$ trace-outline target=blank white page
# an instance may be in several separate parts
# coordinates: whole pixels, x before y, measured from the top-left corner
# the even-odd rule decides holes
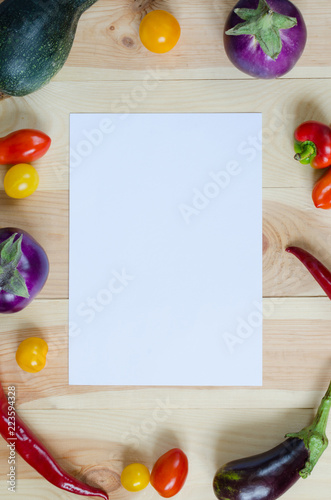
[[[209,113],[200,114],[72,114],[70,118],[70,218],[69,383],[76,385],[179,385],[183,386],[262,385],[262,153],[261,140],[262,118],[260,113]]]

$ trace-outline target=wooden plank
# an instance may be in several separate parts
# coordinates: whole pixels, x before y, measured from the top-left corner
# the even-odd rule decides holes
[[[69,471],[106,482],[112,498],[125,499],[133,496],[119,488],[119,474],[128,461],[141,461],[151,467],[160,454],[174,446],[182,446],[189,455],[191,472],[187,484],[178,498],[200,499],[212,495],[211,484],[214,470],[225,461],[259,452],[277,444],[285,433],[308,424],[327,386],[330,377],[331,317],[330,302],[296,259],[284,253],[286,244],[299,244],[313,252],[331,269],[330,214],[314,209],[310,199],[312,186],[320,174],[293,161],[292,130],[303,120],[314,119],[327,123],[331,114],[331,96],[328,92],[331,67],[328,49],[330,10],[328,0],[319,0],[318,5],[296,0],[308,25],[308,43],[303,56],[292,72],[277,81],[257,81],[236,70],[227,59],[222,45],[222,31],[225,19],[235,2],[231,0],[156,1],[150,0],[99,0],[81,19],[73,49],[65,66],[52,83],[40,91],[24,98],[2,98],[0,136],[19,128],[40,128],[54,139],[49,153],[36,163],[41,179],[39,191],[28,200],[10,200],[0,191],[1,224],[21,227],[31,232],[45,248],[51,260],[50,277],[40,297],[21,313],[0,317],[0,378],[7,392],[8,385],[16,385],[18,411]],[[69,112],[110,112],[125,113],[144,112],[263,112],[264,257],[264,388],[72,387],[67,386],[68,232]],[[138,30],[140,19],[154,7],[172,11],[182,25],[182,38],[175,50],[163,56],[148,53],[139,43]],[[25,500],[68,500],[77,496],[63,493],[46,482],[18,458],[18,476],[16,496]],[[300,482],[285,495],[289,499],[330,500],[331,451],[329,447],[310,480]],[[33,335],[43,336],[50,346],[45,370],[35,375],[23,373],[16,364],[15,353],[20,340]],[[248,137],[245,144],[238,144],[247,160],[261,144],[261,138]],[[0,470],[3,479],[8,472],[8,449],[3,442],[0,446]],[[249,323],[253,317],[261,318],[260,308],[253,304],[249,316],[237,320]],[[135,497],[149,499],[160,498],[150,487]],[[9,498],[6,481],[0,482],[0,498]],[[0,167],[0,187],[7,169]],[[229,355],[235,356],[238,345]]]
[[[264,296],[295,296],[300,295],[307,296],[326,295],[299,261],[294,257],[285,252],[285,248],[290,245],[296,245],[304,248],[313,254],[331,269],[330,230],[331,212],[318,210],[311,203],[310,189],[264,189],[263,194],[263,274]]]
[[[264,218],[264,240],[263,283],[265,296],[321,296],[325,295],[303,266],[292,256],[285,252],[286,245],[297,244],[312,252],[331,268],[330,236],[329,231],[331,213],[315,209],[310,200],[310,193],[308,189],[269,189],[265,188],[263,192],[264,202],[263,210]],[[39,190],[30,198],[19,200],[10,200],[4,193],[0,193],[0,204],[2,212],[1,226],[17,227],[29,231],[45,249],[50,259],[50,274],[46,286],[39,296],[45,298],[68,298],[68,191],[43,191]],[[211,210],[218,205],[215,198],[206,209]],[[198,217],[205,216],[202,210]]]
[[[331,112],[331,95],[324,90],[329,86],[328,80],[323,80],[231,81],[163,81],[157,72],[146,71],[142,80],[125,82],[78,82],[56,82],[33,94],[24,98],[10,98],[3,100],[1,108],[2,116],[7,118],[1,121],[0,136],[6,135],[14,129],[25,128],[39,128],[49,134],[53,142],[50,150],[45,157],[34,163],[40,174],[40,191],[56,191],[68,188],[69,136],[69,116],[70,112],[123,113],[123,119],[128,119],[127,113],[146,112],[263,112],[263,127],[262,138],[248,136],[246,141],[238,144],[238,150],[249,163],[263,143],[263,187],[304,187],[311,190],[320,173],[307,166],[302,166],[293,160],[293,150],[292,137],[295,127],[304,120],[313,119],[327,123]],[[0,167],[0,187],[6,171],[6,167]],[[77,166],[82,156],[76,150],[75,155]],[[222,155],[220,150],[220,168],[222,168]],[[85,135],[81,141],[87,140]]]
[[[66,469],[84,479],[93,478],[99,485],[104,481],[111,498],[132,499],[132,493],[125,492],[119,485],[119,476],[125,465],[136,461],[144,463],[151,469],[158,457],[169,449],[179,446],[186,452],[189,462],[190,472],[186,483],[178,498],[202,499],[212,495],[212,480],[217,468],[228,461],[266,451],[281,442],[285,433],[296,431],[309,424],[314,414],[311,410],[294,409],[288,410],[247,410],[243,413],[236,410],[200,410],[173,410],[167,414],[153,414],[150,410],[102,411],[97,409],[81,411],[76,409],[69,411],[60,410],[36,411],[20,411],[21,416]],[[319,500],[328,500],[330,496],[329,472],[331,465],[331,447],[323,455],[309,480],[301,481],[285,495],[288,500],[295,499],[310,500],[318,495]],[[17,458],[17,496],[26,500],[49,498],[71,499],[75,497],[62,493],[47,483],[21,459]],[[8,472],[8,449],[3,441],[0,446],[0,472],[2,479]],[[144,492],[137,494],[137,498],[158,499],[158,494],[150,487]],[[10,498],[6,493],[3,480],[0,484],[0,498]]]
[[[100,0],[83,15],[79,24],[74,45],[66,66],[70,70],[59,74],[58,78],[67,80],[71,78],[76,79],[78,70],[79,78],[85,80],[93,75],[101,75],[102,79],[112,80],[119,79],[124,80],[134,78],[148,68],[162,67],[166,78],[187,79],[201,78],[206,79],[214,78],[229,79],[248,78],[231,65],[223,48],[223,28],[227,17],[236,2],[232,0],[185,0],[178,2],[168,0],[162,3],[151,0],[138,1],[134,0]],[[294,78],[311,76],[317,78],[331,75],[327,41],[329,36],[327,19],[329,15],[329,0],[320,0],[317,5],[303,0],[296,0],[296,5],[301,11],[307,24],[308,40],[304,53],[294,69],[285,78]],[[157,8],[165,9],[173,13],[180,23],[182,32],[180,41],[171,53],[159,55],[148,52],[142,45],[139,38],[139,24],[146,13]]]
[[[33,197],[20,200],[9,199],[4,192],[0,192],[1,222],[1,227],[12,227],[25,230],[31,234],[40,244],[45,250],[48,256],[50,263],[50,270],[49,277],[40,296],[55,298],[68,297],[68,192],[64,191],[59,191],[51,192],[38,190]]]
[[[180,80],[191,81],[198,80],[209,81],[218,80],[216,81],[229,80],[233,81],[242,80],[248,83],[255,80],[251,77],[243,73],[233,66],[226,60],[226,67],[218,66],[219,67],[197,69],[199,68],[173,69],[170,70],[166,68],[161,59],[152,65],[135,70],[95,68],[89,68],[74,66],[69,66],[68,62],[55,77],[53,77],[52,82],[97,82],[102,83],[111,81],[116,82],[143,81],[146,74],[156,71],[162,81],[173,81]],[[328,65],[322,66],[300,66],[301,61],[287,74],[276,80],[280,81],[289,80],[294,80],[299,84],[300,80],[313,79],[316,81],[319,79],[330,79],[330,69]],[[314,78],[309,76],[314,74]],[[206,79],[206,72],[208,76]]]
[[[55,81],[122,80],[139,79],[147,69],[160,68],[165,79],[250,79],[250,77],[236,69],[227,58],[223,45],[223,29],[226,18],[236,2],[232,0],[184,0],[180,2],[169,0],[161,3],[154,0],[111,0],[100,0],[81,16],[73,47],[64,69],[55,77]],[[282,78],[287,79],[312,77],[317,78],[331,78],[331,72],[327,41],[329,36],[327,19],[330,17],[328,0],[320,0],[318,4],[308,3],[304,0],[296,0],[296,5],[301,11],[307,25],[308,39],[304,53],[293,70]],[[158,55],[149,52],[142,45],[139,38],[139,24],[146,13],[158,8],[172,12],[181,24],[181,39],[175,48],[167,54]]]
[[[68,364],[67,301],[37,300],[20,313],[10,316],[4,316],[0,325],[0,347],[2,354],[0,370],[0,378],[5,388],[12,384],[16,386],[18,407],[29,408],[93,408],[108,409],[119,408],[134,409],[166,407],[175,408],[262,408],[266,406],[277,408],[295,407],[308,408],[315,407],[329,383],[329,354],[331,347],[330,329],[331,325],[331,312],[329,299],[316,298],[280,299],[264,299],[263,307],[264,317],[264,388],[247,389],[216,388],[218,387],[198,388],[148,387],[104,387],[68,386]],[[15,352],[20,342],[30,336],[39,336],[45,339],[49,346],[46,369],[37,374],[28,374],[19,369],[15,360]],[[247,318],[238,318],[238,330],[243,322],[251,327],[247,340],[255,333],[251,321],[261,318],[261,311],[255,305]],[[244,345],[238,344],[228,356],[235,356]],[[240,335],[236,329],[232,334]],[[224,341],[224,350],[228,346]]]

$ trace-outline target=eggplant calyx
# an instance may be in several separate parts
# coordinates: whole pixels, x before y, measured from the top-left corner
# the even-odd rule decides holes
[[[303,440],[306,448],[309,452],[309,458],[304,467],[299,473],[302,478],[307,478],[311,473],[319,459],[328,446],[328,439],[326,435],[326,429],[331,408],[331,383],[317,411],[316,415],[312,424],[306,427],[297,433],[286,434],[286,437],[291,438],[298,438]]]
[[[289,29],[297,25],[297,18],[288,16],[273,11],[269,6],[265,0],[260,0],[257,9],[238,8],[234,10],[235,14],[246,22],[238,24],[225,32],[228,35],[253,35],[265,54],[274,60],[276,60],[280,53],[282,48],[282,43],[280,35],[280,30],[285,29]]]
[[[24,279],[17,269],[17,267],[21,259],[22,255],[21,245],[23,236],[21,233],[20,237],[14,242],[17,233],[15,233],[0,244],[0,290],[24,298],[29,298],[29,293]]]

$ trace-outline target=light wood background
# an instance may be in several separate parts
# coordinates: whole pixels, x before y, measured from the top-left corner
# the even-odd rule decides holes
[[[40,128],[52,137],[53,145],[48,154],[36,163],[40,176],[40,189],[27,200],[11,200],[0,190],[1,227],[16,226],[28,231],[46,248],[52,269],[43,293],[25,310],[12,316],[2,315],[0,325],[1,360],[0,375],[4,388],[16,385],[18,412],[68,470],[105,488],[115,500],[135,497],[120,487],[119,476],[124,466],[133,461],[141,461],[151,468],[160,455],[174,446],[182,447],[189,457],[190,471],[187,483],[177,499],[206,500],[214,498],[211,484],[216,469],[226,461],[263,451],[279,443],[286,432],[294,431],[309,423],[331,377],[331,303],[296,259],[283,251],[287,244],[298,244],[311,251],[331,268],[331,212],[315,210],[311,200],[312,187],[319,173],[293,162],[292,136],[295,126],[305,119],[316,119],[328,123],[331,119],[331,74],[330,41],[331,6],[328,0],[296,0],[308,26],[308,42],[303,56],[293,71],[278,81],[257,81],[237,71],[227,60],[222,43],[222,29],[227,15],[234,3],[230,0],[100,0],[82,16],[73,49],[63,70],[44,89],[24,98],[3,98],[0,107],[0,134],[4,135],[16,129],[28,127]],[[68,128],[70,112],[182,112],[263,112],[264,278],[264,388],[199,388],[69,387],[67,352],[68,261]],[[147,12],[158,7],[176,15],[182,27],[181,41],[171,53],[159,56],[148,52],[139,43],[138,29],[140,21]],[[15,497],[26,500],[67,500],[78,497],[63,492],[50,485],[22,460],[17,457],[17,489]],[[301,481],[284,496],[289,500],[330,500],[331,482],[331,446],[309,479]],[[15,363],[15,352],[20,341],[31,335],[42,336],[49,344],[48,366],[38,375],[23,373]],[[3,442],[0,448],[0,498],[9,499],[6,482],[8,450]],[[150,487],[134,496],[138,499],[158,499],[158,494]],[[0,167],[1,187],[6,168]]]

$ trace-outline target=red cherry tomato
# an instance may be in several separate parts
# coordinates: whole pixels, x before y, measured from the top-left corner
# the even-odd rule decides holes
[[[9,164],[30,163],[42,157],[48,150],[51,144],[51,138],[39,130],[29,129],[21,129],[10,134],[4,137],[0,138],[0,164]]]
[[[331,169],[329,169],[316,183],[312,193],[312,198],[316,208],[325,209],[331,209]]]
[[[155,464],[152,470],[150,482],[157,492],[164,498],[169,498],[177,494],[182,488],[186,480],[188,472],[188,461],[187,457],[183,451],[177,448],[176,448],[169,451],[160,457]]]

